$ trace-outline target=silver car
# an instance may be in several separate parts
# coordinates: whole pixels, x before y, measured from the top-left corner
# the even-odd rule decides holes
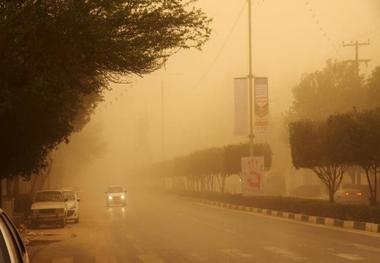
[[[11,221],[2,209],[0,209],[0,262],[9,263],[26,263],[30,262],[27,251],[21,238],[18,232],[15,227]]]
[[[62,190],[67,209],[67,214],[66,219],[69,220],[73,221],[75,223],[79,223],[79,202],[80,200],[77,193],[75,191],[71,190]]]

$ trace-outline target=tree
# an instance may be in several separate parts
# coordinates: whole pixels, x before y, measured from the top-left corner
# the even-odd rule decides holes
[[[351,115],[355,125],[351,137],[351,150],[353,157],[351,159],[355,165],[360,166],[365,172],[368,184],[370,195],[370,202],[373,206],[377,204],[378,181],[378,177],[380,174],[380,108],[377,109],[360,112]]]
[[[287,118],[289,123],[293,121],[304,119],[309,119],[314,120],[326,118],[332,114],[349,112],[354,108],[360,109],[366,107],[366,91],[363,86],[363,77],[357,78],[354,67],[351,63],[341,62],[334,62],[329,60],[323,70],[310,73],[303,76],[299,84],[293,89],[294,101]]]
[[[72,0],[0,0],[0,121],[2,125],[0,131],[0,178],[21,175],[27,178],[47,167],[47,155],[62,142],[68,142],[70,134],[83,126],[102,97],[102,93],[110,81],[120,81],[119,76],[133,74],[141,75],[157,70],[169,56],[184,48],[200,48],[208,40],[210,33],[209,20],[201,10],[191,6],[194,1],[178,0],[109,0],[105,1],[93,0],[84,1]]]
[[[345,144],[340,140],[339,135],[336,131],[337,126],[336,123],[330,122],[304,120],[302,121],[294,122],[289,125],[290,142],[293,165],[297,168],[295,169],[304,168],[311,169],[327,187],[329,195],[330,202],[334,202],[334,196],[340,185],[345,171],[347,169],[347,165],[344,161],[344,156],[342,152],[345,148]]]
[[[380,66],[379,66],[375,68],[369,77],[367,81],[368,94],[368,98],[370,105],[370,106],[379,107],[380,105]]]
[[[166,162],[162,162],[153,166],[159,171],[161,171],[161,175],[170,176],[182,176],[186,178],[191,189],[197,191],[214,191],[215,182],[218,187],[220,192],[224,192],[226,178],[231,175],[240,173],[241,169],[241,158],[245,156],[249,156],[249,144],[240,144],[238,145],[230,145],[225,147],[215,148],[210,148],[194,152],[184,156],[175,158],[168,163]],[[266,170],[270,169],[272,160],[272,154],[270,146],[267,144],[255,144],[254,149],[254,156],[264,156]],[[171,167],[171,169],[167,169],[164,167]]]

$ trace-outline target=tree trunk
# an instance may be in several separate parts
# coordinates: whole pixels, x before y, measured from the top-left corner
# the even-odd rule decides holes
[[[15,196],[15,197],[19,195],[19,177],[17,174],[14,178],[13,187],[13,196]]]
[[[375,187],[371,179],[371,177],[370,168],[362,168],[366,171],[365,172],[367,179],[369,190],[370,195],[369,200],[371,206],[376,205],[376,200]]]
[[[225,191],[225,184],[227,176],[227,174],[223,174],[222,177],[222,185],[221,192],[224,193]]]
[[[329,201],[330,203],[334,203],[335,201],[334,196],[335,192],[332,187],[329,187]]]
[[[2,188],[3,183],[3,180],[0,176],[0,209],[2,206],[3,192],[2,193],[3,186]]]

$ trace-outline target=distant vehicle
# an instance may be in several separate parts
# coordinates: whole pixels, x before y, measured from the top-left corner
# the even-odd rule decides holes
[[[13,224],[4,211],[0,208],[0,262],[8,263],[29,263],[29,257],[27,251],[23,242],[18,232]]]
[[[71,220],[75,223],[79,223],[79,202],[80,200],[77,193],[75,191],[71,190],[62,190],[64,197],[64,198],[66,205],[67,211],[66,220]]]
[[[33,229],[39,226],[39,224],[59,224],[63,228],[66,223],[67,210],[63,192],[60,190],[46,190],[42,191],[38,191],[35,196],[31,208],[31,225]]]
[[[116,185],[112,186],[109,186],[106,192],[106,202],[107,206],[114,206],[112,205],[125,206],[126,204],[126,192],[124,188],[121,186]]]
[[[352,203],[365,204],[369,202],[369,197],[368,186],[366,185],[361,185],[350,184],[346,185],[343,185],[340,190],[337,191],[335,196],[336,202],[345,203]]]

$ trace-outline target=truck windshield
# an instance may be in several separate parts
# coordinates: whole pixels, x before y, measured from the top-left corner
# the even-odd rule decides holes
[[[116,186],[114,187],[109,187],[107,192],[112,193],[117,193],[124,192],[124,189],[121,187]]]
[[[60,202],[64,200],[63,196],[61,192],[51,191],[48,191],[44,192],[40,192],[36,194],[35,201],[40,202],[46,202],[51,201]]]

